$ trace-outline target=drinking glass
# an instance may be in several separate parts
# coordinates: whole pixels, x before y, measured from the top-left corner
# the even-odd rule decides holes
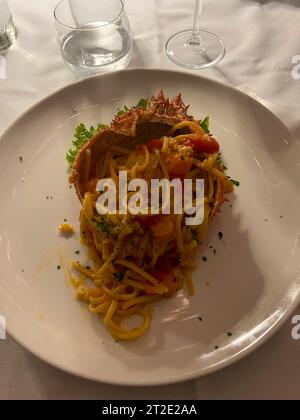
[[[3,52],[9,48],[13,43],[16,37],[16,31],[10,11],[6,0],[0,0],[0,52]]]
[[[225,54],[225,47],[223,41],[218,36],[213,33],[200,29],[200,24],[203,5],[203,0],[196,0],[193,29],[191,30],[182,31],[172,36],[166,43],[166,52],[169,58],[175,63],[183,67],[194,69],[202,69],[210,67],[221,61]]]
[[[60,47],[62,58],[75,74],[84,77],[99,73],[122,69],[127,67],[131,58],[132,52],[132,43],[129,23],[122,0],[61,0],[56,7],[54,11],[56,29],[57,37]]]

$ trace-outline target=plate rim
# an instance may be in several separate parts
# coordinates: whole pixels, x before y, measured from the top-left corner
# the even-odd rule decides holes
[[[28,344],[24,343],[23,340],[16,337],[10,326],[7,326],[7,334],[27,351],[36,357],[49,365],[76,377],[100,383],[111,385],[128,386],[132,387],[137,386],[151,387],[156,386],[174,384],[197,379],[221,370],[243,359],[271,339],[287,320],[290,315],[296,308],[300,302],[300,287],[296,295],[279,318],[265,332],[246,347],[233,355],[208,367],[196,369],[195,371],[186,373],[180,373],[175,375],[143,380],[121,378],[117,379],[101,378],[96,374],[86,374],[78,369],[64,366],[61,362],[52,360],[41,354]],[[295,138],[288,126],[279,117],[257,98],[229,84],[203,75],[170,69],[149,68],[141,68],[137,67],[128,69],[96,75],[69,83],[49,94],[43,97],[26,109],[6,127],[0,136],[0,144],[12,128],[21,120],[48,100],[66,90],[84,83],[88,80],[96,80],[101,78],[118,77],[119,74],[130,73],[171,73],[178,76],[182,76],[194,79],[200,79],[204,82],[212,83],[237,94],[241,95],[251,102],[261,107],[280,124],[283,126],[294,140]]]

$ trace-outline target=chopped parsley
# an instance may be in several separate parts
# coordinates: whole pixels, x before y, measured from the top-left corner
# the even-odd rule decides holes
[[[148,102],[148,100],[144,98],[141,98],[136,106],[138,108],[145,108],[143,109],[147,108]]]
[[[200,123],[201,128],[203,129],[205,133],[209,134],[210,133],[209,128],[209,123],[210,119],[209,116],[206,116]]]
[[[136,108],[141,108],[146,109],[148,104],[148,100],[144,98],[141,98],[135,107]],[[118,109],[117,112],[118,110],[117,116],[121,116],[125,114],[130,111],[130,107],[129,109],[126,105],[122,108],[124,109]]]
[[[226,171],[228,169],[225,165],[223,160],[222,155],[223,154],[219,153],[217,158],[216,160],[217,164],[221,167]]]
[[[66,159],[70,166],[73,164],[81,147],[98,131],[107,128],[107,126],[102,124],[99,124],[96,128],[92,126],[91,126],[89,130],[86,127],[82,122],[75,130],[74,136],[74,140],[72,141],[72,145],[73,145],[69,150],[66,155]]]
[[[233,179],[231,179],[232,184],[235,186],[239,187],[240,186],[240,182]]]
[[[99,230],[107,235],[110,235],[111,231],[111,227],[105,222],[103,218],[102,218],[100,222],[96,222],[94,223],[98,230]]]
[[[120,282],[124,279],[124,273],[119,272],[115,272],[117,273],[114,273],[114,276],[117,281]]]
[[[197,230],[193,229],[191,229],[192,239],[193,241],[197,241],[198,243],[198,234]]]
[[[118,109],[117,116],[121,116],[128,112],[129,111],[131,110],[125,105],[123,109]]]
[[[222,240],[224,235],[223,234],[222,232],[218,232],[218,236],[219,240]]]

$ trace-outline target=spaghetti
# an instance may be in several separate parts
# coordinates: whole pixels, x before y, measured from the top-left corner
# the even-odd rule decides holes
[[[151,303],[163,298],[170,297],[185,285],[190,295],[194,293],[192,278],[192,272],[195,266],[194,257],[206,234],[209,222],[218,211],[225,200],[225,195],[233,190],[232,183],[225,173],[224,166],[219,157],[219,143],[201,127],[201,121],[195,120],[187,115],[187,107],[183,104],[180,95],[170,102],[161,92],[158,97],[149,98],[145,107],[135,107],[116,118],[108,129],[101,130],[87,143],[82,147],[74,164],[71,180],[75,185],[78,196],[82,203],[82,209],[80,215],[80,231],[81,243],[87,247],[89,256],[93,264],[93,268],[83,266],[77,262],[73,262],[73,267],[78,274],[73,283],[77,290],[77,298],[86,302],[91,312],[102,315],[106,326],[114,338],[124,340],[133,340],[143,335],[150,326],[152,312]],[[96,210],[96,202],[100,193],[96,191],[97,182],[103,178],[110,178],[117,183],[120,171],[127,171],[128,179],[143,178],[149,185],[152,179],[203,179],[205,188],[205,206],[203,223],[198,226],[184,226],[184,214],[163,214],[155,215],[107,214],[101,217]],[[126,329],[125,320],[133,315],[137,315],[142,319],[138,327]]]

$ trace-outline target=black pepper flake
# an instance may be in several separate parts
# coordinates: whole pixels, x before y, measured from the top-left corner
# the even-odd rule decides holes
[[[80,250],[76,250],[78,251],[75,251],[75,254],[79,255],[80,254]]]
[[[60,270],[61,268],[61,266],[59,264],[57,267],[57,270]]]
[[[51,201],[53,198],[51,195],[50,197]]]
[[[67,219],[65,217],[64,222],[67,222]]]
[[[19,156],[19,161],[22,162],[23,162],[23,157],[21,156]]]
[[[232,206],[234,205],[230,205],[230,208],[234,207]]]
[[[207,257],[206,256],[202,256],[202,259],[205,263],[207,261]]]
[[[72,185],[69,185],[69,189],[73,188],[72,187]]]
[[[198,320],[201,322],[204,320],[200,317],[198,317]]]
[[[270,220],[266,219],[265,218],[265,222],[268,222]]]
[[[228,337],[232,337],[233,334],[229,332],[227,332]]]
[[[115,274],[114,272],[114,276],[117,281],[120,282],[123,280],[125,276],[124,273],[120,272],[116,272]]]
[[[222,232],[218,232],[218,236],[219,240],[222,240],[224,235],[223,234]]]
[[[46,198],[48,201],[49,197],[49,196],[47,196]]]
[[[215,346],[215,350],[218,350],[220,348],[217,346]]]
[[[22,269],[21,271],[23,274],[24,270],[24,269]]]
[[[89,270],[91,269],[90,266],[86,266],[86,269]]]
[[[280,215],[280,218],[283,218],[283,215]]]
[[[210,249],[213,249],[213,246],[209,246]]]
[[[216,256],[216,251],[217,253],[216,249],[213,249],[214,256],[215,254]]]

